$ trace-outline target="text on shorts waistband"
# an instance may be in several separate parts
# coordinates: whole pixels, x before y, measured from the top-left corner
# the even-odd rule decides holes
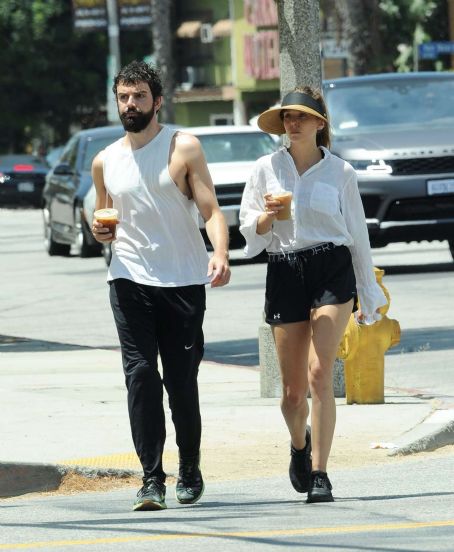
[[[324,253],[333,250],[338,246],[330,242],[325,243],[319,244],[314,246],[297,250],[286,252],[272,253],[268,253],[268,258],[269,262],[292,261],[299,257],[308,258],[313,257],[321,253]]]

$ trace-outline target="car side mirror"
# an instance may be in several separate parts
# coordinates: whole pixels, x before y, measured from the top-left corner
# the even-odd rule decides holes
[[[72,175],[75,173],[74,172],[71,167],[68,163],[60,163],[53,169],[54,174],[59,175]]]

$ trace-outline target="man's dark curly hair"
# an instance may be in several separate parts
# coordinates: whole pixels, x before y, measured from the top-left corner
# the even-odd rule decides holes
[[[162,84],[158,71],[143,61],[133,61],[121,69],[114,79],[114,83],[112,88],[115,96],[117,95],[117,87],[119,83],[125,84],[127,85],[136,84],[140,82],[147,82],[151,91],[154,100],[155,99],[162,95]]]

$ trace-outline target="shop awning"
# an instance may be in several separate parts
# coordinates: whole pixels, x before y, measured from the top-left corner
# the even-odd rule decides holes
[[[217,38],[222,37],[227,37],[231,35],[232,31],[232,26],[233,28],[232,21],[229,19],[218,20],[213,26],[212,29],[213,36]]]
[[[200,31],[202,23],[201,21],[186,21],[181,23],[176,32],[177,38],[196,38],[200,36]]]

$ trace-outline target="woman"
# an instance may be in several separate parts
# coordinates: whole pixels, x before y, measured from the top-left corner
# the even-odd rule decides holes
[[[378,319],[377,309],[387,301],[375,279],[365,218],[354,169],[346,162],[330,153],[330,134],[327,110],[321,93],[308,87],[296,89],[285,96],[280,106],[269,109],[258,117],[258,126],[265,132],[287,135],[290,145],[257,161],[244,191],[240,214],[240,229],[246,240],[245,255],[252,258],[266,248],[268,255],[265,304],[266,321],[272,328],[281,370],[283,390],[281,409],[291,437],[290,481],[297,492],[308,492],[307,502],[333,502],[332,487],[327,474],[327,464],[333,437],[336,417],[332,373],[338,347],[358,295],[361,308],[356,314],[358,322],[369,324]],[[290,220],[280,220],[281,202],[272,198],[285,190],[293,193],[292,214]],[[307,426],[309,408],[307,397],[309,388],[312,396],[311,427]]]

